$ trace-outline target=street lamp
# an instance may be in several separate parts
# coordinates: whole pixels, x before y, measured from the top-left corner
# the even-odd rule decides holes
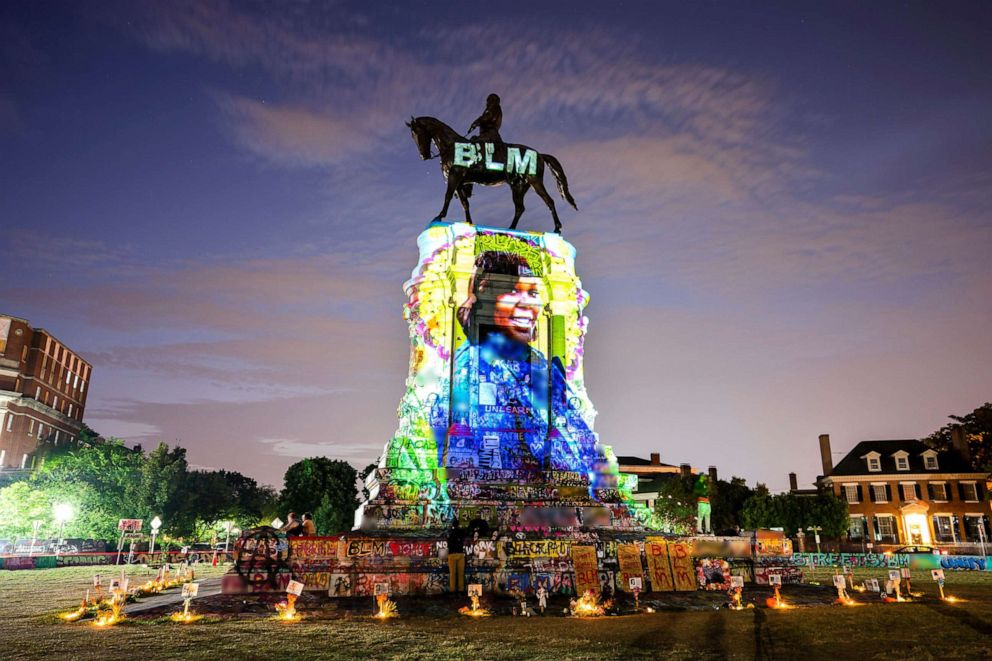
[[[150,523],[152,532],[151,541],[149,552],[149,557],[154,553],[155,545],[155,541],[158,531],[162,524],[161,519],[157,516],[155,516]]]
[[[73,517],[73,509],[71,505],[67,503],[59,503],[54,505],[53,512],[56,520],[59,524],[59,533],[56,551],[56,557],[60,556],[61,547],[63,543],[64,523]]]
[[[35,548],[39,529],[43,522],[42,520],[32,520],[33,529],[33,533],[29,555],[35,555]]]

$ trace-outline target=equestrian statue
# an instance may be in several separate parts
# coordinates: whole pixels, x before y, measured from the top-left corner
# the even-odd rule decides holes
[[[504,143],[499,134],[502,118],[499,96],[490,93],[484,113],[475,120],[469,130],[479,129],[479,134],[471,139],[465,138],[445,123],[433,117],[425,116],[412,118],[406,124],[411,130],[413,138],[422,160],[440,157],[441,171],[447,183],[443,207],[435,220],[445,219],[453,195],[457,194],[465,213],[465,222],[472,223],[469,202],[474,184],[494,186],[506,183],[510,186],[515,209],[515,213],[509,229],[515,229],[524,209],[524,196],[530,188],[534,189],[551,211],[556,233],[561,233],[561,224],[552,198],[545,188],[543,180],[545,165],[552,172],[561,197],[577,210],[577,206],[569,191],[567,179],[560,162],[552,155],[540,153],[524,145]],[[437,154],[431,155],[431,144],[437,149]]]

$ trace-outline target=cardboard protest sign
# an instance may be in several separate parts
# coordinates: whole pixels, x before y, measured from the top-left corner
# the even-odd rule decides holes
[[[467,593],[469,597],[474,596],[482,596],[482,584],[469,584],[467,587]]]
[[[670,544],[669,549],[669,554],[672,564],[675,587],[676,591],[693,591],[697,589],[696,573],[694,568],[689,546],[681,542],[675,542]]]
[[[385,595],[389,595],[389,583],[385,582],[379,582],[374,584],[374,596]]]
[[[631,591],[636,590],[642,590],[642,577],[630,577],[628,585]]]
[[[93,583],[94,587],[99,588],[102,586],[102,577],[100,574],[96,574],[93,578]]]
[[[846,580],[844,575],[833,575],[833,585],[837,588],[846,589]]]
[[[944,578],[944,573],[943,569],[935,569],[931,570],[932,580],[936,581]]]
[[[781,575],[777,574],[770,574],[768,577],[769,585],[776,586],[782,586],[782,579]]]
[[[197,596],[199,584],[197,583],[185,583],[182,587],[182,599],[188,599],[193,598]]]
[[[288,594],[292,594],[296,596],[300,596],[305,587],[303,583],[295,580],[291,580],[288,584],[286,590]]]
[[[878,593],[880,590],[878,580],[873,578],[874,579],[868,579],[864,581],[865,588],[869,591]]]
[[[889,580],[899,582],[901,578],[901,574],[899,570],[889,570],[888,572]]]
[[[620,544],[617,548],[617,553],[622,586],[631,586],[630,579],[635,578],[640,579],[643,575],[643,567],[641,563],[641,556],[640,549],[637,544],[631,543],[629,544]]]
[[[730,582],[731,588],[744,588],[744,577],[739,575],[734,575],[730,577]]]
[[[599,594],[601,590],[598,572],[598,563],[595,546],[587,545],[572,545],[571,554],[575,570],[575,587],[577,595],[582,595],[589,591]]]
[[[645,542],[645,552],[647,559],[649,577],[653,591],[675,591],[674,579],[669,558],[669,550],[667,540],[649,537]]]

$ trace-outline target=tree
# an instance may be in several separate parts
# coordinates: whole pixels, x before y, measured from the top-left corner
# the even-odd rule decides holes
[[[326,534],[350,529],[357,503],[357,474],[354,468],[345,461],[329,459],[325,457],[306,458],[290,466],[285,473],[284,487],[280,497],[281,504],[286,511],[292,511],[300,515],[306,512],[313,513],[318,532]]]
[[[746,485],[744,478],[732,477],[730,481],[718,480],[716,486],[711,492],[712,520],[713,531],[735,531],[739,527],[745,527],[741,519],[741,512],[746,501],[753,495],[754,491]]]
[[[191,505],[192,498],[187,488],[188,468],[185,449],[178,446],[171,450],[165,443],[159,443],[141,465],[136,489],[134,506],[141,518],[149,520],[157,516],[163,521],[163,531],[177,537],[186,536],[193,532],[196,520]]]
[[[666,527],[669,531],[685,534],[694,531],[697,511],[697,503],[695,491],[695,477],[690,476],[687,478],[680,475],[673,475],[662,482],[655,505],[655,513],[666,523]]]
[[[811,497],[788,493],[771,495],[765,490],[757,493],[747,500],[740,514],[745,527],[752,529],[765,528],[782,528],[788,535],[794,535],[800,530],[805,530],[811,527],[820,527],[825,535],[838,538],[848,529],[849,519],[847,503],[832,494],[822,493]]]
[[[992,471],[992,403],[987,402],[970,413],[963,416],[951,415],[947,417],[956,422],[946,425],[921,441],[937,450],[946,450],[952,447],[951,437],[952,431],[955,427],[960,426],[965,434],[971,451],[971,462],[974,469],[984,471]]]

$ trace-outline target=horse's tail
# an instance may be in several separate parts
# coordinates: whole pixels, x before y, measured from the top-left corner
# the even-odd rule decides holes
[[[577,205],[569,191],[567,178],[561,164],[554,156],[547,154],[541,154],[544,161],[550,169],[556,181],[557,187],[561,197],[569,203],[573,208],[577,210]]]

